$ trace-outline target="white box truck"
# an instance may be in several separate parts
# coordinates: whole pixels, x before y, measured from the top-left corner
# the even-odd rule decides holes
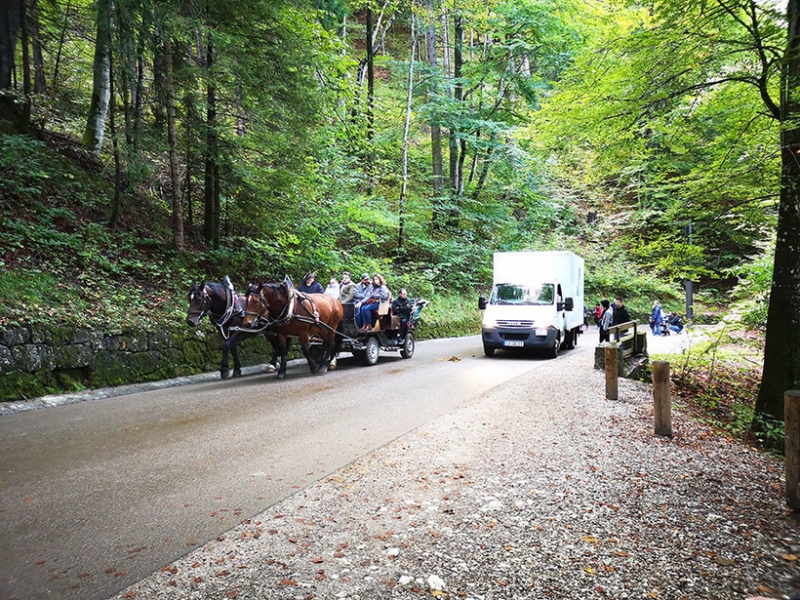
[[[484,310],[482,325],[482,341],[486,356],[492,356],[496,350],[543,350],[554,359],[561,348],[571,349],[576,345],[584,320],[584,259],[568,251],[545,252],[511,252],[495,253],[493,261],[493,287],[488,303],[485,297],[479,298],[479,308]]]

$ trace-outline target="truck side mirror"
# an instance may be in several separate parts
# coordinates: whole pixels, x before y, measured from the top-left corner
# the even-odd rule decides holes
[[[480,296],[478,300],[478,306],[480,310],[484,310],[486,308],[487,304],[486,298],[482,296]]]
[[[565,299],[565,310],[568,311],[573,311],[574,309],[574,299],[570,297],[569,297]]]

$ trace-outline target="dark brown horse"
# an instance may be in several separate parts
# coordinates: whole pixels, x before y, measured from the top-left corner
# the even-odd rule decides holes
[[[203,317],[207,315],[225,341],[222,348],[222,360],[220,368],[221,379],[227,379],[230,375],[228,363],[228,353],[232,353],[234,365],[233,377],[241,377],[241,366],[236,345],[242,340],[259,334],[237,330],[241,326],[244,318],[245,296],[234,291],[227,276],[222,283],[193,283],[189,293],[189,308],[186,320],[188,325],[195,327],[199,326]],[[273,354],[269,367],[270,372],[275,371],[278,355],[275,339],[273,335],[270,341],[273,348]]]
[[[343,314],[343,308],[338,300],[324,294],[303,294],[291,288],[285,283],[266,283],[250,286],[247,293],[244,326],[259,327],[275,333],[277,337],[277,346],[280,362],[278,373],[279,380],[285,378],[287,341],[289,337],[297,337],[304,355],[308,362],[311,372],[315,374],[324,374],[341,345],[341,335],[337,335]],[[309,339],[312,335],[320,337],[323,342],[324,353],[319,358],[309,350]]]

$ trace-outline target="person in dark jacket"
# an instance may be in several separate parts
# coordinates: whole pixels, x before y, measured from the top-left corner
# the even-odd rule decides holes
[[[324,294],[325,291],[321,284],[316,279],[316,274],[313,272],[309,272],[304,277],[303,283],[297,287],[297,290],[303,293],[310,294]]]
[[[602,310],[598,325],[599,329],[599,343],[607,342],[610,341],[609,336],[609,327],[612,325],[614,312],[608,299],[601,300]]]
[[[627,309],[624,305],[621,297],[615,297],[615,304],[614,309],[613,320],[612,324],[617,325],[632,321],[630,314]]]
[[[393,301],[391,307],[393,315],[400,317],[400,337],[405,338],[407,332],[408,324],[413,306],[413,301],[408,298],[406,288],[401,288],[398,293],[398,297]]]

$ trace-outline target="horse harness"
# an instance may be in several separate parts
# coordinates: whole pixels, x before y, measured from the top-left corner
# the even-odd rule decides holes
[[[276,329],[284,326],[293,320],[320,326],[331,329],[327,324],[319,321],[319,313],[316,304],[310,296],[293,288],[288,288],[287,301],[283,309],[276,319],[270,319],[268,311],[266,317],[261,313],[246,312],[245,314],[249,314],[255,316],[257,321],[265,324],[257,331],[262,331],[270,329]],[[306,309],[313,318],[297,314],[297,304],[301,305],[305,304]]]
[[[234,291],[226,286],[226,309],[224,313],[218,317],[210,310],[212,302],[211,297],[207,290],[207,284],[204,284],[202,291],[203,300],[199,311],[189,311],[189,314],[197,314],[199,322],[207,313],[211,322],[220,330],[220,334],[227,340],[230,334],[230,329],[226,326],[234,315],[244,316],[244,312],[239,305]]]

